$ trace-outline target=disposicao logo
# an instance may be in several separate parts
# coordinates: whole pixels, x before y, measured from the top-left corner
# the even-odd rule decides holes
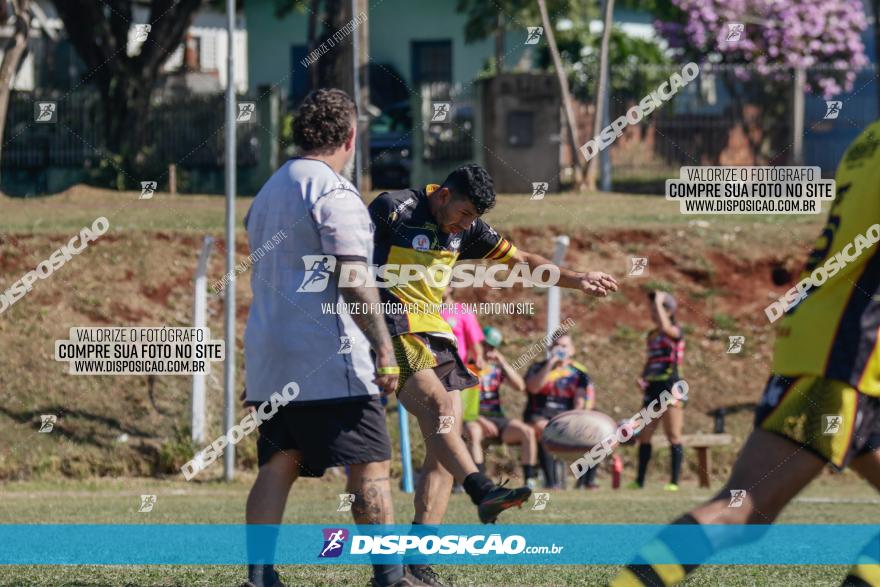
[[[336,528],[322,529],[324,539],[323,546],[318,558],[333,558],[338,557],[342,554],[344,544],[349,536],[348,530]]]

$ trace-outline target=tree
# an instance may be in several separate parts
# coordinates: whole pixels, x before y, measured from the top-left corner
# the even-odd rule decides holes
[[[89,72],[86,77],[96,85],[100,93],[104,123],[104,148],[118,157],[123,171],[134,169],[143,164],[145,156],[143,142],[152,91],[160,74],[160,68],[181,42],[203,0],[149,0],[149,31],[137,54],[129,57],[127,50],[129,31],[133,26],[132,19],[135,0],[53,0],[70,41]],[[122,174],[117,174],[122,182]]]
[[[869,64],[861,36],[868,24],[861,0],[703,0],[671,0],[672,5],[681,12],[677,22],[660,22],[657,27],[673,49],[678,49],[685,58],[704,60],[712,56],[722,62],[743,65],[737,72],[744,79],[752,77],[754,72],[773,81],[791,80],[791,68],[803,67],[809,69],[806,90],[828,98],[851,89],[858,70]],[[745,27],[740,41],[727,41],[728,23],[742,23]]]
[[[0,155],[2,155],[2,146],[9,101],[13,82],[19,66],[27,48],[31,20],[30,7],[30,0],[12,0],[0,4],[0,22],[11,23],[13,34],[2,44],[3,57],[0,63]]]
[[[456,11],[466,13],[467,19],[465,27],[465,41],[469,43],[485,39],[491,36],[494,38],[495,62],[495,69],[497,73],[503,73],[505,35],[509,22],[510,17],[516,13],[521,13],[524,7],[525,2],[521,0],[499,0],[495,2],[487,2],[480,0],[458,0]]]
[[[586,177],[586,167],[583,160],[577,155],[580,144],[568,82],[559,51],[555,41],[555,37],[545,0],[537,0],[544,29],[546,34],[548,46],[557,75],[560,87],[561,98],[566,121],[573,167],[575,171],[575,183],[579,188]]]
[[[532,0],[458,0],[456,10],[466,15],[465,34],[465,42],[471,43],[492,37],[494,41],[494,55],[495,72],[502,73],[504,69],[506,36],[508,31],[515,30],[525,36],[527,26],[537,26],[542,20],[539,6]],[[552,19],[568,15],[572,9],[572,0],[550,0],[546,3]]]
[[[457,10],[466,14],[465,35],[466,42],[474,42],[493,36],[495,41],[495,74],[503,74],[504,64],[506,31],[512,26],[520,30],[524,37],[528,26],[535,26],[539,21],[542,25],[551,57],[558,76],[563,107],[567,124],[567,132],[575,173],[575,181],[579,184],[583,180],[585,168],[578,156],[579,140],[575,123],[568,82],[556,43],[552,26],[555,19],[565,16],[569,16],[576,11],[578,3],[573,3],[569,0],[540,0],[536,3],[532,0],[495,0],[488,2],[481,0],[458,0]]]
[[[366,114],[370,103],[369,84],[369,52],[368,21],[360,18],[369,12],[369,4],[367,0],[316,0],[310,0],[307,4],[298,0],[275,0],[275,16],[281,18],[294,11],[308,11],[307,38],[307,55],[311,55],[315,49],[324,45],[330,49],[307,66],[311,88],[341,88],[355,98],[355,74],[359,85],[359,101],[357,105],[359,113],[358,137],[361,168],[356,170],[358,187],[364,192],[370,189],[370,175],[364,172],[370,159],[369,136],[369,120]],[[358,55],[354,54],[354,38],[358,39]]]
[[[608,69],[610,40],[612,31],[614,0],[604,0],[603,31],[599,56],[599,77],[597,87],[597,96],[594,120],[593,136],[599,136],[605,116],[605,100],[606,94],[609,90],[608,85],[609,70]],[[596,191],[596,160],[591,158],[588,163],[586,177],[588,190]]]
[[[874,0],[873,6],[874,20],[875,21],[874,28],[875,54],[875,67],[880,68],[880,0]],[[880,89],[879,87],[877,92],[878,104],[878,115],[880,115]]]
[[[657,28],[682,60],[730,64],[736,77],[722,76],[740,120],[746,120],[744,113],[746,102],[762,103],[756,133],[745,132],[756,158],[786,152],[797,162],[802,118],[794,119],[790,133],[781,124],[797,109],[790,106],[804,91],[830,98],[842,92],[852,90],[858,71],[869,63],[861,36],[868,24],[861,0],[654,0],[665,5],[666,19],[656,23]],[[741,23],[745,28],[731,39],[730,23]],[[793,143],[794,149],[780,148]],[[789,100],[777,99],[789,95]],[[768,101],[767,96],[778,97]]]
[[[608,56],[612,73],[609,80],[612,95],[616,104],[632,101],[637,102],[669,76],[659,68],[643,67],[654,65],[668,65],[670,61],[660,44],[652,40],[631,36],[619,28],[613,28],[610,35]],[[600,69],[600,56],[601,38],[584,34],[578,26],[557,33],[557,41],[562,59],[568,72],[569,82],[573,96],[584,103],[592,102],[595,98],[597,89],[595,83]],[[546,68],[553,64],[548,51],[538,53],[538,67]]]

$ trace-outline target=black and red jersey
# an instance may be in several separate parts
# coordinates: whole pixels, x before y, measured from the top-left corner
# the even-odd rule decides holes
[[[504,415],[501,405],[500,389],[505,379],[503,371],[498,364],[490,363],[479,372],[480,386],[480,396],[479,411],[482,416],[490,416],[503,417]]]
[[[647,360],[642,373],[642,378],[647,381],[678,381],[681,377],[681,368],[685,344],[683,336],[676,338],[669,336],[660,329],[655,329],[647,334]]]
[[[529,394],[525,413],[540,413],[545,410],[554,411],[565,411],[574,409],[575,399],[579,396],[584,397],[587,402],[595,398],[595,391],[585,366],[577,361],[573,361],[568,364],[557,367],[549,372],[540,390],[536,393]],[[527,372],[526,379],[542,369],[546,363],[546,359],[533,364]]]

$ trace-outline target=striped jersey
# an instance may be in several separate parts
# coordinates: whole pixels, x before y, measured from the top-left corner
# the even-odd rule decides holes
[[[501,404],[500,389],[505,380],[504,372],[498,364],[493,362],[488,362],[487,366],[480,370],[478,374],[480,381],[479,414],[485,416],[492,416],[503,417],[504,413]]]
[[[583,396],[588,403],[595,398],[595,391],[586,368],[583,364],[572,360],[569,364],[560,366],[550,371],[538,393],[529,393],[525,413],[539,413],[545,410],[558,410],[562,411],[574,409],[575,399],[579,396]],[[545,360],[532,364],[526,375],[527,379],[542,369],[546,363]]]
[[[642,379],[651,382],[655,381],[670,382],[678,381],[681,377],[680,369],[682,364],[685,345],[683,335],[676,339],[666,334],[660,329],[654,329],[647,334],[647,360],[642,373]]]

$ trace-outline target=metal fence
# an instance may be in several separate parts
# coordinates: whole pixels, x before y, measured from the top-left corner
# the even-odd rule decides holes
[[[95,165],[108,154],[104,150],[104,118],[98,92],[91,88],[83,88],[70,93],[14,92],[11,96],[0,165],[5,170],[35,170],[55,167],[84,169]],[[185,169],[222,168],[224,159],[224,94],[196,94],[158,90],[153,93],[149,110],[144,144],[151,158],[165,165],[173,163]],[[257,163],[256,124],[238,124],[238,166],[253,167]],[[35,123],[35,102],[53,102],[57,103],[55,123]],[[243,95],[239,101],[256,101]]]
[[[423,84],[419,102],[421,115],[416,118],[422,122],[423,150],[423,160],[433,162],[466,161],[472,160],[474,156],[475,130],[475,112],[474,93],[471,84],[465,87],[444,83]]]
[[[629,128],[610,148],[615,189],[641,182],[654,185],[659,179],[677,176],[680,166],[697,165],[793,165],[793,139],[792,114],[794,98],[794,69],[781,68],[761,73],[746,70],[742,65],[703,66],[700,76],[639,124]],[[807,93],[804,131],[804,165],[818,165],[826,176],[833,173],[848,144],[869,124],[877,118],[878,106],[876,76],[874,66],[857,71],[852,92],[829,98],[843,103],[840,119],[825,119],[826,99],[820,95]],[[637,65],[610,71],[614,90],[611,95],[610,121],[622,115],[673,73],[680,73],[682,67]],[[637,86],[642,93],[637,93],[621,84],[613,84],[615,80],[638,80],[629,86]],[[817,67],[807,70],[808,81],[830,69]]]

